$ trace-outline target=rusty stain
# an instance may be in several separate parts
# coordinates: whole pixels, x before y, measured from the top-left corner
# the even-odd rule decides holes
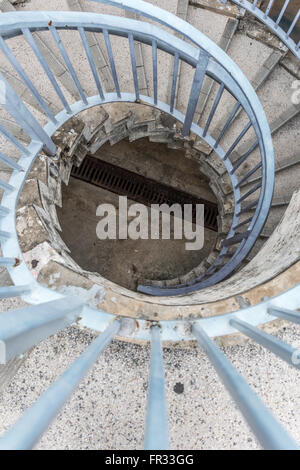
[[[12,266],[16,268],[17,267],[21,264],[21,260],[19,258],[15,258],[15,264]]]

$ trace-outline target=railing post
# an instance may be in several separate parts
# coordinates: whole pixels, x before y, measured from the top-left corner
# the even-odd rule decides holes
[[[84,305],[83,301],[75,297],[65,297],[56,300],[37,305],[32,305],[13,311],[4,312],[0,316],[0,364],[4,364],[11,359],[29,349],[48,337],[76,321]]]
[[[231,326],[232,326],[238,330],[273,353],[285,361],[290,365],[300,369],[300,363],[293,363],[293,358],[298,351],[297,349],[284,342],[279,339],[248,323],[237,318],[232,318],[230,321]]]
[[[267,309],[269,314],[297,324],[300,324],[300,312],[287,309],[281,307],[271,306]]]
[[[182,134],[184,136],[188,136],[190,132],[191,127],[196,109],[199,97],[202,87],[209,59],[209,55],[205,50],[200,49],[199,58],[194,75],[194,77],[187,108],[185,120],[183,125]]]
[[[157,324],[151,328],[151,354],[149,380],[148,399],[148,404],[146,422],[145,449],[148,450],[167,450],[169,447],[168,424],[168,417],[165,388],[165,377],[163,359],[163,354],[161,340],[161,329]]]

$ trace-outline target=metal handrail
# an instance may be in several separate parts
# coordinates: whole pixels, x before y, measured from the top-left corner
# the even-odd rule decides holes
[[[291,36],[296,28],[296,27],[300,27],[300,9],[299,9],[290,23],[289,27],[286,32],[280,25],[288,8],[291,3],[291,0],[285,0],[276,18],[271,17],[272,8],[278,3],[278,0],[269,0],[265,10],[262,10],[258,5],[258,0],[254,0],[250,1],[246,0],[230,0],[234,3],[247,10],[251,14],[253,15],[268,27],[290,50],[300,61],[300,39],[297,43]]]
[[[55,148],[50,136],[71,116],[72,106],[66,104],[66,100],[45,60],[40,52],[32,34],[35,31],[50,31],[82,100],[76,106],[83,110],[95,104],[117,101],[140,101],[160,109],[170,114],[183,124],[182,133],[185,137],[191,131],[204,140],[212,147],[223,163],[230,177],[235,203],[235,210],[231,227],[218,258],[204,276],[190,283],[169,289],[139,286],[139,291],[154,295],[178,295],[191,292],[214,284],[224,279],[236,269],[249,253],[261,231],[267,218],[273,193],[274,181],[274,170],[273,151],[270,131],[261,105],[252,87],[236,66],[220,48],[213,49],[214,44],[198,32],[192,31],[190,37],[197,43],[198,48],[151,25],[133,20],[103,15],[93,15],[86,13],[45,12],[38,13],[6,13],[0,17],[0,47],[19,75],[35,97],[46,115],[50,118],[49,124],[43,129],[2,76],[7,88],[7,102],[4,106],[24,130],[33,140],[42,142],[47,153],[54,155]],[[170,105],[157,101],[157,62],[153,59],[154,96],[140,96],[133,44],[134,39],[165,52],[194,67],[194,78],[185,115],[174,108],[174,99],[176,83],[173,87]],[[53,116],[43,99],[12,53],[7,43],[7,39],[22,35],[26,39],[50,80],[64,107],[63,111],[57,116]],[[226,89],[236,100],[235,113],[242,107],[250,120],[245,128],[228,149],[223,148],[221,141],[235,115],[231,116],[218,137],[214,139],[209,133],[209,126],[217,110],[221,97]],[[99,94],[97,97],[86,97],[59,35],[61,29],[77,30],[80,35]],[[245,175],[239,176],[241,167],[250,156],[249,151],[236,164],[229,159],[250,128],[254,130],[258,142],[252,149],[259,148],[261,156],[259,164],[250,168],[251,172],[260,170],[262,175],[261,183],[245,194],[240,193],[241,178],[245,182]],[[85,35],[87,31],[103,32],[116,90],[114,94],[104,94]],[[134,94],[121,92],[115,65],[115,60],[109,40],[112,35],[120,36],[128,38],[131,53]],[[212,78],[219,85],[219,91],[205,126],[201,128],[192,121],[205,76]],[[255,191],[257,195],[256,207],[247,224],[241,219],[242,211],[250,197]],[[243,232],[239,231],[243,224]]]
[[[293,18],[287,31],[279,26],[282,21],[290,3],[293,0],[284,0],[284,3],[276,19],[272,18],[270,14],[272,10],[278,0],[269,0],[265,10],[259,9],[259,0],[220,0],[225,4],[231,1],[255,16],[269,28],[291,51],[300,60],[300,41],[296,43],[291,36],[297,26],[300,27],[300,8]],[[130,0],[91,0],[98,3],[103,3],[127,10],[151,19],[160,23],[188,38],[193,41],[193,37],[190,37],[192,29],[184,26],[185,21],[175,15],[165,11],[142,0],[136,0],[133,2]]]
[[[229,172],[238,210],[242,210],[238,176],[235,172],[227,151],[220,144],[221,139],[213,139],[209,134],[209,118],[204,129],[193,123],[193,114],[196,98],[201,88],[199,84],[206,74],[220,84],[217,99],[225,89],[229,90],[245,110],[258,137],[263,181],[258,208],[250,224],[251,234],[240,244],[232,260],[239,260],[255,238],[267,215],[273,190],[273,157],[270,133],[261,105],[249,83],[225,54],[192,27],[191,35],[197,48],[151,25],[123,18],[77,13],[31,12],[0,15],[0,46],[49,119],[47,126],[41,125],[3,77],[0,77],[6,84],[6,103],[3,105],[32,140],[27,147],[1,126],[0,132],[22,153],[17,165],[1,154],[0,160],[14,168],[9,183],[0,182],[4,192],[0,208],[2,257],[0,264],[8,269],[15,286],[0,288],[0,298],[22,295],[25,301],[34,304],[21,310],[4,314],[0,324],[0,362],[4,363],[35,345],[52,334],[77,321],[82,325],[102,333],[83,354],[40,398],[0,440],[0,449],[25,449],[33,447],[64,404],[76,386],[104,349],[116,335],[143,340],[151,340],[152,345],[146,435],[146,448],[168,448],[167,405],[165,395],[162,341],[177,341],[197,339],[205,351],[264,448],[281,449],[294,449],[298,447],[277,422],[256,395],[227,360],[210,338],[238,331],[242,328],[250,334],[254,334],[252,328],[280,317],[299,323],[299,314],[293,310],[298,307],[300,286],[271,300],[265,300],[262,304],[219,317],[200,319],[192,323],[181,321],[164,321],[150,327],[146,320],[121,319],[82,304],[80,299],[66,297],[38,284],[25,264],[17,238],[15,212],[22,188],[35,158],[43,148],[49,155],[54,155],[56,150],[51,137],[58,128],[73,116],[90,107],[110,102],[134,102],[138,99],[172,115],[183,124],[183,133],[188,134],[190,130],[214,147]],[[168,104],[159,101],[155,92],[153,97],[139,95],[133,44],[134,39],[171,54],[195,68],[195,77],[186,114],[181,113]],[[7,39],[21,35],[25,37],[45,71],[63,106],[62,112],[54,116],[7,47]],[[68,103],[51,70],[40,53],[32,32],[49,30],[59,49],[80,96],[81,100],[72,104]],[[68,28],[78,31],[85,49],[98,92],[94,97],[86,96],[59,35],[59,30]],[[104,93],[85,36],[86,31],[104,32],[116,93]],[[128,38],[131,53],[134,93],[123,92],[120,88],[109,39],[112,34]],[[255,330],[256,338],[266,347],[272,345],[272,350],[286,360],[293,350],[278,344]],[[214,101],[213,113],[217,111],[218,102]],[[240,219],[236,211],[234,225]],[[158,82],[154,76],[154,92]],[[232,228],[228,240],[235,235]],[[185,22],[185,31],[190,30]],[[153,71],[157,70],[154,60]]]

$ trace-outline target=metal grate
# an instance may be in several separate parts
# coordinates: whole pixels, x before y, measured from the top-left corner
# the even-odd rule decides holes
[[[206,228],[214,231],[218,231],[218,226],[217,222],[218,210],[217,204],[211,202],[203,199],[199,199],[189,194],[155,181],[122,168],[103,161],[91,156],[87,156],[79,167],[73,166],[71,176],[99,187],[103,188],[120,195],[125,195],[132,200],[149,206],[152,204],[166,204],[171,205],[177,203],[183,207],[184,204],[193,204],[193,220],[195,220],[196,212],[196,204],[204,204],[204,223]]]

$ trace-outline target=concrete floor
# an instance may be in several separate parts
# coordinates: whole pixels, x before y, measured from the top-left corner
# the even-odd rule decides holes
[[[149,356],[149,348],[114,342],[105,352],[87,378],[81,385],[38,445],[38,449],[133,449],[142,447],[147,384],[147,372]],[[181,350],[167,349],[164,353],[167,375],[166,379],[169,407],[171,444],[173,449],[256,449],[258,445],[235,406],[219,381],[203,353],[198,349]],[[93,337],[91,333],[70,328],[64,332],[49,339],[34,349],[11,383],[0,395],[0,433],[4,432],[14,422],[87,346]],[[250,342],[247,346],[238,346],[226,348],[225,352],[281,422],[291,433],[300,446],[299,373],[258,346]],[[299,327],[289,327],[279,331],[278,337],[300,348]],[[34,0],[27,5],[25,9],[45,9],[45,1]],[[18,307],[18,301],[1,301],[0,311]],[[52,0],[49,9],[66,9],[64,0]],[[292,146],[289,139],[286,149],[297,148]],[[249,66],[255,71],[252,62],[248,60]],[[258,48],[256,56],[261,55]]]
[[[280,24],[281,27],[286,31],[288,30],[300,7],[300,0],[293,0],[289,5]],[[270,15],[276,21],[284,5],[285,0],[277,0],[273,6],[271,10]],[[292,33],[292,37],[297,44],[300,39],[300,29],[297,24]],[[264,7],[264,12],[269,2],[268,0],[263,1]]]
[[[113,449],[130,450],[143,448],[144,423],[147,389],[149,354],[149,348],[114,341],[107,349],[38,444],[37,449]],[[213,370],[205,355],[198,348],[184,349],[164,349],[171,443],[171,449],[256,449],[260,447],[239,412]],[[94,337],[90,332],[70,328],[54,336],[35,348],[10,384],[0,395],[0,434],[10,427],[38,397],[83,351]],[[224,352],[300,445],[299,372],[253,343],[249,342],[246,346],[227,347]],[[299,347],[299,327],[288,326],[278,333],[279,337]]]

